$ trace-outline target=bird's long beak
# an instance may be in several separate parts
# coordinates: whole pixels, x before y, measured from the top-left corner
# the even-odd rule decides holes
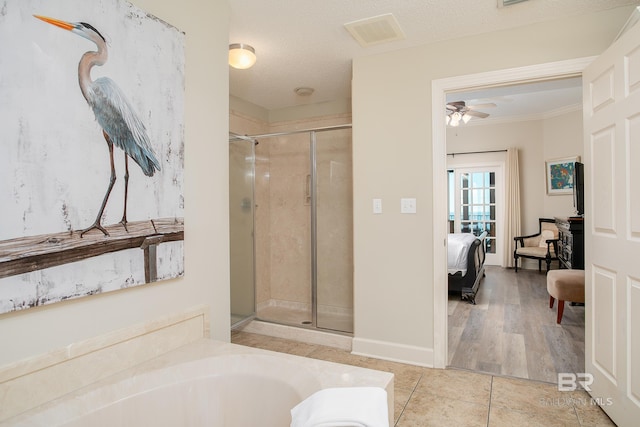
[[[67,30],[71,30],[75,28],[75,26],[67,22],[43,16],[37,15],[33,15],[34,17],[63,29]]]

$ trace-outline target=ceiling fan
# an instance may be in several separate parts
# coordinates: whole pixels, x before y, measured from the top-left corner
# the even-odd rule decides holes
[[[488,103],[471,105],[467,105],[465,101],[454,101],[446,104],[447,115],[446,120],[448,125],[453,126],[458,126],[460,122],[467,123],[472,117],[485,118],[489,116],[489,114],[476,110],[480,109],[497,107],[495,103]]]

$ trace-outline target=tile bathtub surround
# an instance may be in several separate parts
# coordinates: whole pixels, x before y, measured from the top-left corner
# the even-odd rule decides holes
[[[233,343],[362,367],[391,372],[395,375],[394,388],[395,427],[450,426],[484,426],[488,427],[509,426],[616,426],[598,406],[592,404],[589,396],[585,391],[560,392],[555,384],[479,373],[456,369],[439,370],[353,355],[347,351],[329,347],[239,331],[232,332]]]
[[[31,359],[0,367],[0,422],[21,413],[126,369],[209,335],[208,307],[201,306],[187,312],[168,316],[101,336],[88,339]]]

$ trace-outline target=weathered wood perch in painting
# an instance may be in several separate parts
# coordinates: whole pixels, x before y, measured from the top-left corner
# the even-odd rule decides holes
[[[89,233],[80,238],[80,232],[76,231],[25,237],[8,240],[0,241],[0,278],[16,275],[65,264],[121,250],[135,248],[141,248],[145,254],[145,276],[146,282],[156,281],[156,267],[155,250],[157,245],[164,242],[184,240],[184,224],[183,217],[132,222],[127,223],[128,232],[120,223],[105,227],[110,235],[105,237],[101,232]]]

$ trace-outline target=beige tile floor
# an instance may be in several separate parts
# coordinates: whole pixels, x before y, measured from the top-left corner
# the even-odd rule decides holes
[[[347,351],[324,346],[299,342],[238,331],[233,331],[232,342],[243,345],[390,372],[394,373],[395,427],[426,426],[488,426],[492,427],[561,426],[615,426],[598,406],[590,404],[590,398],[585,391],[565,392],[558,391],[555,384],[478,373],[453,369],[442,370],[426,368],[354,355]]]

